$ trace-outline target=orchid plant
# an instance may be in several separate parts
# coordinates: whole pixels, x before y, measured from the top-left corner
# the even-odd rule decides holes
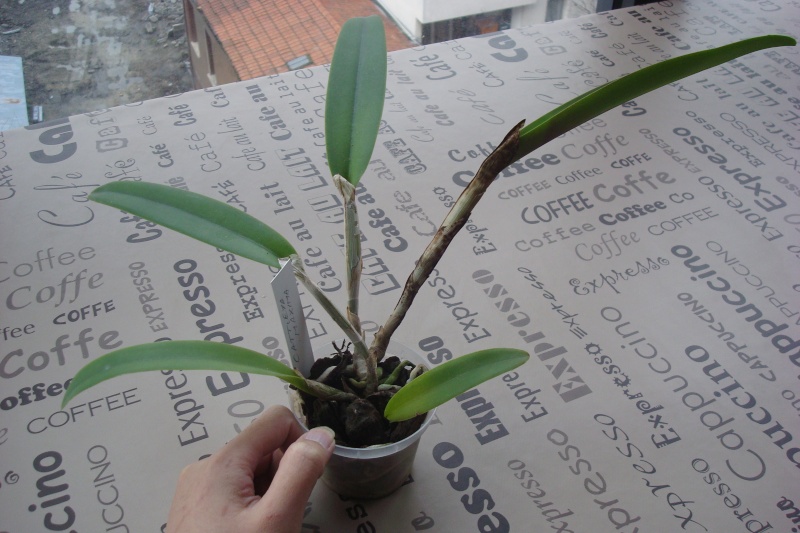
[[[353,347],[347,385],[342,389],[323,384],[264,354],[238,346],[204,341],[170,341],[126,347],[99,357],[82,368],[72,380],[63,400],[65,405],[79,393],[107,379],[127,373],[166,369],[235,371],[274,376],[300,390],[324,400],[339,401],[366,397],[379,391],[392,395],[382,414],[391,422],[406,420],[426,412],[489,379],[509,371],[527,361],[530,354],[515,348],[494,348],[463,355],[423,372],[419,368],[409,371],[412,378],[401,388],[377,366],[384,358],[390,340],[407,313],[418,292],[491,183],[504,168],[553,139],[616,106],[682,78],[763,48],[795,45],[794,39],[782,36],[764,36],[671,59],[647,67],[588,92],[560,106],[527,125],[518,123],[481,165],[472,181],[459,196],[411,272],[394,309],[368,346],[359,317],[359,291],[362,262],[355,190],[369,163],[377,137],[385,96],[387,55],[382,20],[375,16],[349,20],[342,28],[330,67],[325,113],[327,161],[335,184],[344,201],[345,246],[347,303],[343,313],[308,276],[294,247],[273,228],[233,207],[198,194],[161,185],[142,182],[114,182],[94,189],[89,199],[150,220],[211,245],[272,267],[279,267],[282,259],[290,261],[296,278],[338,325]]]

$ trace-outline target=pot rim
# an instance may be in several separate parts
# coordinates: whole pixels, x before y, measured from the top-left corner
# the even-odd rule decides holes
[[[355,448],[336,444],[334,448],[334,454],[342,457],[354,459],[374,459],[391,455],[399,452],[410,446],[420,439],[422,435],[429,425],[437,408],[434,408],[426,413],[426,417],[421,426],[414,433],[403,439],[394,443],[382,444],[375,445],[363,448]],[[305,431],[309,430],[304,420],[292,409],[295,417]]]
[[[334,448],[334,454],[342,457],[354,459],[374,459],[388,456],[399,452],[417,442],[429,425],[437,408],[427,411],[425,419],[417,431],[405,438],[394,443],[380,444],[362,448],[349,447],[336,444]],[[415,351],[400,343],[393,340],[388,344],[393,355],[421,363],[428,367],[423,357]],[[291,409],[304,431],[309,431],[303,416],[297,414],[303,412],[299,405],[300,396],[297,392],[290,389],[290,397]]]

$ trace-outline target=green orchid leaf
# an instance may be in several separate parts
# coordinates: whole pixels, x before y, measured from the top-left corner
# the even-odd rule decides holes
[[[261,353],[233,345],[207,341],[166,341],[127,347],[108,353],[85,365],[72,379],[63,399],[62,408],[78,394],[101,382],[125,374],[157,370],[200,370],[241,372],[265,375],[276,377],[302,390],[307,391],[305,380],[286,365]]]
[[[327,158],[332,175],[340,175],[355,186],[366,169],[373,152],[384,104],[387,66],[387,55],[383,23],[378,15],[368,17],[350,19],[343,25],[337,41],[331,65],[326,98],[325,123]]]
[[[453,359],[426,372],[401,388],[389,401],[384,411],[384,416],[389,420],[395,422],[409,419],[432,409],[492,378],[509,371],[525,363],[529,358],[529,354],[522,350],[506,348],[495,348],[475,352]]]
[[[717,48],[683,55],[649,66],[592,90],[560,106],[527,125],[521,130],[519,147],[514,160],[519,159],[553,139],[615,107],[653,90],[681,79],[739,57],[762,49],[779,46],[793,46],[797,43],[793,38],[779,35],[770,35],[748,39]]]
[[[195,193],[154,183],[124,181],[109,183],[97,188],[89,195],[89,199],[113,207],[154,222],[216,247],[270,266],[279,267],[279,259],[297,254],[291,244],[276,231],[252,216],[223,202]]]

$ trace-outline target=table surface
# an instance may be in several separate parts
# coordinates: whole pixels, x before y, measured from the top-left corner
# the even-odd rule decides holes
[[[442,406],[421,441],[410,483],[383,501],[345,502],[319,483],[308,505],[304,531],[798,531],[800,527],[800,381],[800,58],[796,47],[754,53],[632,101],[567,133],[502,173],[421,292],[395,339],[419,351],[433,365],[460,354],[496,346],[522,347],[532,353],[529,363]],[[0,531],[53,531],[59,523],[71,531],[157,531],[163,527],[177,474],[183,466],[218,449],[269,404],[286,403],[284,386],[272,378],[215,372],[146,373],[109,380],[60,409],[64,385],[83,364],[112,349],[165,338],[222,340],[286,359],[286,348],[266,268],[87,200],[89,190],[114,180],[146,180],[207,194],[263,219],[293,240],[317,284],[339,305],[344,305],[340,201],[326,169],[323,118],[326,70],[316,67],[5,131],[0,135],[0,408]],[[362,314],[370,332],[389,315],[412,264],[485,154],[521,119],[533,119],[578,94],[658,60],[765,33],[799,34],[799,2],[693,0],[658,4],[390,53],[385,112],[373,159],[357,193],[365,251]],[[303,293],[304,310],[313,344],[326,344],[342,336]]]

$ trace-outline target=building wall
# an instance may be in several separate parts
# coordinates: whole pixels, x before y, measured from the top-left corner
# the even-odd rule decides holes
[[[183,0],[185,17],[187,41],[189,46],[189,53],[194,86],[199,89],[239,81],[239,77],[230,58],[214,33],[205,17],[192,0]]]
[[[427,23],[474,15],[482,13],[517,7],[532,3],[531,0],[461,0],[457,2],[450,0],[425,0],[423,3],[423,11],[421,19],[422,23]]]
[[[489,12],[513,8],[512,27],[518,27],[545,22],[547,0],[460,0],[456,2],[449,0],[375,0],[397,23],[405,32],[419,42],[423,41],[423,24],[459,18]]]
[[[424,0],[377,0],[377,2],[392,18],[405,33],[420,42],[422,30],[421,24],[424,7]]]
[[[511,24],[512,28],[519,28],[544,23],[547,19],[547,7],[548,2],[545,0],[539,0],[539,1],[523,6],[518,7],[513,9],[512,20]]]

